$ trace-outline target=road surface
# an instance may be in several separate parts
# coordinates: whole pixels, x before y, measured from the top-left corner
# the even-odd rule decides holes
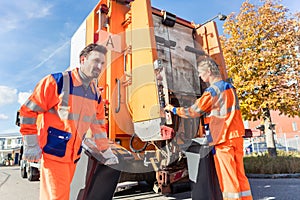
[[[269,179],[262,179],[253,178],[249,179],[252,190],[253,198],[255,200],[296,200],[300,199],[300,178],[291,178]],[[38,200],[39,186],[39,182],[30,182],[26,179],[21,179],[20,173],[19,166],[0,166],[0,199],[19,200]],[[144,183],[139,186],[133,188],[125,192],[119,193],[119,195],[115,195],[114,200],[136,200],[140,199],[159,200],[164,200],[177,199],[186,200],[191,199],[190,192],[184,192],[176,194],[170,195],[166,195],[156,194],[148,187]]]

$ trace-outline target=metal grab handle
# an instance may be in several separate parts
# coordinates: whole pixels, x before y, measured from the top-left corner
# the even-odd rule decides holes
[[[115,110],[115,111],[117,114],[120,110],[120,103],[121,99],[120,84],[120,80],[118,79],[116,79],[117,87],[117,94],[118,92],[117,99],[117,106]]]
[[[123,63],[124,73],[126,73],[127,69],[126,60],[127,56],[126,52],[124,52],[123,57],[124,65]]]

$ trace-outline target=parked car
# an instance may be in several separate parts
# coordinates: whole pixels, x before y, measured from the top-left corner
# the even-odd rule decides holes
[[[259,153],[267,152],[267,146],[266,142],[254,142],[249,144],[244,148],[245,150],[245,154],[250,154],[254,152]],[[288,151],[297,151],[297,149],[290,147],[289,146],[286,150],[286,147],[278,143],[276,143],[275,146],[276,146],[276,150],[281,150],[286,151],[288,148]]]

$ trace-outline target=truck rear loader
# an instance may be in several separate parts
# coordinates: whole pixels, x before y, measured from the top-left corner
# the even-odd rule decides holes
[[[126,164],[115,167],[122,172],[118,182],[143,180],[154,183],[154,188],[157,192],[168,193],[176,191],[175,185],[188,178],[187,162],[184,153],[190,145],[193,138],[204,137],[203,128],[200,118],[190,119],[180,118],[164,111],[165,104],[170,104],[177,106],[189,106],[200,96],[206,86],[198,76],[196,63],[199,56],[210,55],[219,65],[223,80],[227,80],[227,75],[223,55],[221,49],[216,23],[212,21],[202,25],[194,23],[181,18],[170,12],[152,7],[150,0],[101,0],[90,13],[73,36],[71,42],[71,52],[70,67],[77,67],[79,51],[90,43],[98,43],[107,47],[107,66],[104,72],[99,77],[98,86],[102,88],[102,97],[105,101],[108,137],[120,146],[114,150]],[[89,142],[85,140],[86,151],[93,151]],[[78,177],[75,172],[74,182]]]

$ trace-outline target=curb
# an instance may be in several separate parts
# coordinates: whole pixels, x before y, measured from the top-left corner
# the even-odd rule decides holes
[[[296,173],[294,174],[247,174],[245,175],[249,178],[261,178],[270,179],[285,178],[300,178],[300,173]]]

